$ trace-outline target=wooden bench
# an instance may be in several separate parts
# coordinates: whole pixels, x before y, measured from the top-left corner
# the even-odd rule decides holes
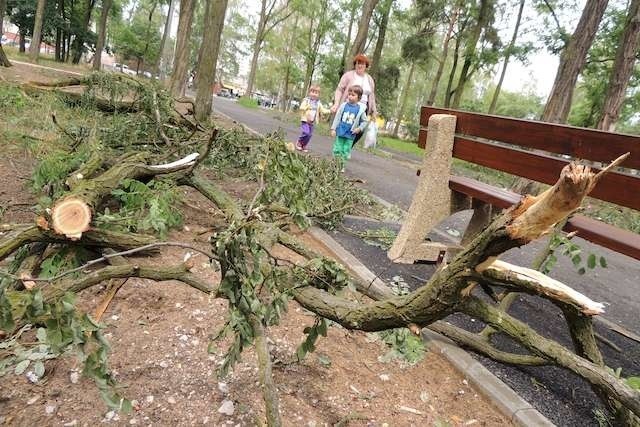
[[[453,213],[472,208],[474,213],[462,239],[462,245],[480,231],[497,212],[518,202],[522,198],[519,194],[464,177],[450,175],[451,157],[549,185],[556,182],[562,168],[574,159],[589,160],[595,164],[608,163],[624,153],[631,153],[619,170],[607,174],[590,193],[591,197],[640,211],[640,137],[561,125],[422,106],[420,124],[419,145],[425,149],[421,178],[406,220],[388,255],[391,259],[399,262],[440,261],[446,252],[460,246],[424,241],[424,237],[438,222]],[[564,229],[577,232],[580,237],[636,259],[640,259],[640,235],[576,213],[569,219]]]

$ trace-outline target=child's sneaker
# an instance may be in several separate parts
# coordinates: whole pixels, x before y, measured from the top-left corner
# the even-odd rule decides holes
[[[309,150],[305,148],[301,150],[305,153],[308,153],[309,151]]]
[[[296,142],[295,146],[296,150],[301,151],[303,151],[303,149],[300,143],[298,142]]]

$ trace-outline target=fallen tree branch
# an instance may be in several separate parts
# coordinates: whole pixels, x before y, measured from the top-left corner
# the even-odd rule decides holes
[[[90,272],[77,279],[69,279],[51,284],[43,288],[43,294],[46,301],[50,301],[63,296],[67,292],[77,293],[96,285],[106,280],[117,278],[129,278],[134,277],[154,280],[159,282],[172,280],[176,280],[184,283],[195,289],[205,293],[215,295],[216,288],[189,271],[189,266],[183,263],[176,266],[163,267],[153,266],[141,266],[133,264],[110,266]]]
[[[474,297],[470,297],[460,303],[460,308],[463,312],[480,320],[507,334],[532,352],[553,361],[558,365],[570,370],[603,390],[635,414],[640,416],[640,391],[633,389],[610,373],[606,369],[571,352],[561,345],[540,335],[524,323]]]
[[[518,266],[502,261],[496,259],[489,263],[486,262],[476,267],[476,271],[481,274],[483,278],[488,279],[494,284],[508,287],[531,294],[538,295],[554,301],[558,301],[575,306],[583,313],[587,315],[595,315],[604,313],[604,304],[593,301],[584,295],[576,291],[570,287],[536,270]]]
[[[279,402],[277,389],[273,380],[271,356],[269,351],[266,334],[263,325],[253,314],[249,316],[252,328],[255,334],[255,347],[258,360],[259,374],[260,381],[262,385],[263,398],[265,402],[265,406],[267,422],[268,427],[278,427],[282,425],[279,410]]]
[[[82,239],[71,241],[65,237],[48,230],[44,230],[35,225],[19,225],[0,239],[0,260],[5,258],[22,246],[29,243],[39,242],[72,244],[90,247],[110,247],[120,250],[127,250],[151,244],[157,241],[156,237],[148,235],[133,233],[125,233],[100,229],[94,229],[82,234]]]

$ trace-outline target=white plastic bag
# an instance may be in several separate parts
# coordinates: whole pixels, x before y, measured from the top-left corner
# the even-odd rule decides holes
[[[364,148],[373,148],[376,146],[377,138],[377,126],[375,122],[370,122],[367,127],[366,129],[366,133],[364,137]]]

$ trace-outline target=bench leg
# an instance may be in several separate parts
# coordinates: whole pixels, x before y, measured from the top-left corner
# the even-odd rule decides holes
[[[437,261],[441,257],[442,248],[436,248],[430,253],[426,253],[423,243],[427,234],[435,225],[449,214],[451,195],[448,185],[451,166],[456,117],[451,115],[434,114],[430,117],[426,148],[422,166],[422,173],[406,218],[403,222],[401,229],[387,255],[393,262],[412,263],[417,260]],[[424,259],[427,257],[435,259]]]

